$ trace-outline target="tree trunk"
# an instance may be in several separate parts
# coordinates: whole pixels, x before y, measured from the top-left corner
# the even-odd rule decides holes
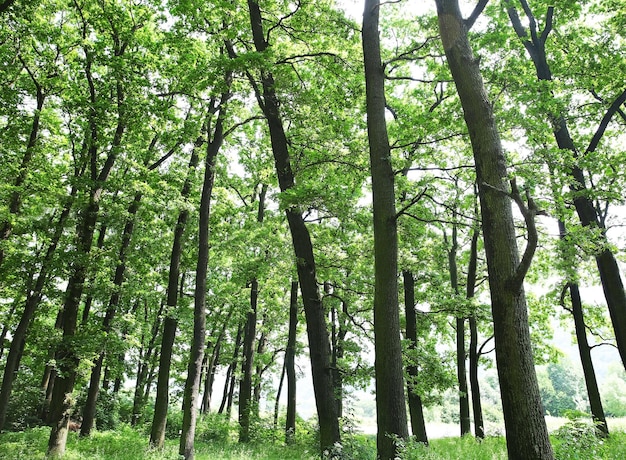
[[[310,235],[301,213],[296,207],[289,207],[285,211],[291,234],[297,265],[298,276],[304,305],[310,354],[313,383],[320,433],[320,452],[340,441],[339,423],[333,391],[332,373],[330,371],[330,343],[326,322],[325,314],[317,284],[315,260]],[[292,189],[296,183],[290,161],[288,143],[280,115],[279,101],[276,95],[274,80],[271,72],[261,70],[262,93],[257,95],[257,100],[262,101],[262,109],[266,118],[270,135],[276,171],[281,192]],[[260,8],[256,1],[248,0],[252,33],[256,51],[263,54],[269,46],[265,39]]]
[[[423,407],[421,397],[414,389],[414,385],[418,378],[418,367],[414,364],[408,364],[406,370],[410,380],[407,383],[408,404],[411,424],[412,433],[416,440],[427,445],[428,441],[423,412]],[[406,338],[409,342],[409,350],[415,350],[417,342],[417,321],[415,309],[415,292],[414,287],[415,281],[411,271],[403,270],[403,276],[406,330]]]
[[[398,448],[394,436],[404,440],[408,436],[400,335],[397,272],[397,221],[395,207],[394,174],[391,163],[391,156],[385,118],[384,74],[380,54],[379,29],[379,2],[375,0],[365,0],[362,35],[365,70],[368,137],[370,150],[370,164],[372,183],[375,275],[374,311],[376,401],[377,423],[377,454],[380,459],[392,459],[397,456]]]
[[[470,340],[469,355],[469,371],[474,422],[474,427],[475,437],[482,440],[485,436],[480,393],[480,387],[478,377],[478,362],[479,358],[478,347],[478,333],[476,316],[473,312],[469,317]],[[479,229],[475,228],[473,231],[470,250],[470,258],[468,266],[466,293],[467,299],[471,299],[475,296],[475,291],[477,272],[477,266]]]
[[[98,150],[101,143],[99,122],[95,108],[103,104],[96,95],[92,70],[93,52],[85,49],[86,60],[84,69],[89,88],[89,101],[91,108],[88,117],[88,157],[91,164],[88,202],[78,215],[77,236],[75,256],[72,264],[63,309],[63,339],[58,349],[59,363],[59,374],[55,382],[51,404],[52,428],[48,444],[48,456],[62,456],[65,451],[69,420],[73,410],[73,392],[79,361],[73,342],[77,327],[78,309],[88,271],[92,242],[99,211],[99,203],[106,183],[119,153],[126,126],[124,91],[121,81],[116,81],[115,100],[117,112],[117,124],[110,143],[111,145],[104,162],[98,172],[98,160],[102,153]],[[114,51],[116,56],[121,57],[125,49],[120,46],[119,37],[115,36],[116,44]]]
[[[192,460],[194,456],[194,448],[195,430],[197,418],[200,381],[206,336],[206,298],[209,254],[210,214],[210,206],[212,191],[214,183],[216,159],[224,139],[223,123],[226,113],[226,104],[230,96],[231,74],[227,73],[225,77],[226,90],[222,94],[218,105],[209,109],[214,113],[219,110],[215,124],[212,141],[208,142],[203,185],[201,196],[199,222],[199,244],[194,299],[194,322],[193,337],[183,401],[183,424],[179,448],[179,454],[187,460]]]
[[[250,295],[250,309],[247,314],[243,344],[242,361],[242,377],[240,382],[239,399],[239,443],[246,443],[250,441],[250,420],[252,396],[252,376],[254,353],[254,341],[256,337],[257,306],[258,296],[258,282],[256,278],[253,278],[250,286],[251,290]]]
[[[456,347],[457,375],[459,399],[459,409],[460,431],[461,436],[471,433],[469,398],[467,381],[466,362],[465,329],[465,318],[463,313],[457,313],[456,322]],[[458,240],[456,224],[453,224],[452,235],[452,245],[448,252],[448,257],[451,286],[455,295],[459,295],[458,281],[457,256]],[[457,218],[456,211],[453,214],[453,220]]]
[[[250,308],[246,316],[246,321],[243,346],[242,373],[242,377],[240,381],[239,400],[239,443],[246,443],[250,441],[250,430],[252,405],[256,406],[255,412],[258,416],[258,402],[256,399],[256,385],[255,388],[255,398],[253,400],[253,381],[254,343],[256,336],[257,310],[258,298],[258,280],[255,275],[250,282]],[[264,219],[265,205],[265,198],[267,191],[267,185],[263,183],[259,196],[259,203],[257,215],[257,222],[261,225]],[[262,352],[264,338],[261,338],[258,344],[259,352]],[[259,369],[261,366],[257,365],[257,374],[261,372]],[[260,389],[260,374],[259,377],[259,387]]]
[[[481,207],[483,233],[489,276],[497,363],[505,424],[508,455],[512,460],[552,459],[553,455],[543,414],[543,410],[533,361],[523,280],[531,260],[534,248],[531,242],[529,227],[529,244],[520,264],[510,199],[506,182],[507,175],[505,160],[491,105],[488,100],[477,60],[473,55],[467,35],[467,23],[463,20],[457,0],[436,0],[441,38],[447,59],[461,102],[473,149]]]
[[[178,300],[178,284],[180,276],[180,264],[183,247],[183,236],[190,212],[186,209],[182,209],[179,213],[177,222],[174,232],[174,238],[171,251],[167,293],[167,307],[166,316],[163,325],[163,335],[159,361],[159,369],[157,381],[157,392],[155,402],[155,407],[151,430],[150,445],[158,449],[162,449],[164,445],[169,397],[169,377],[171,357],[177,328],[176,311]],[[196,140],[193,147],[186,177],[181,193],[181,198],[187,198],[190,194],[193,177],[199,161],[198,150],[204,142],[203,136],[199,136]]]
[[[571,179],[570,188],[573,195],[574,205],[581,223],[585,227],[597,228],[602,230],[599,253],[595,254],[596,263],[615,334],[615,338],[623,365],[626,369],[626,294],[618,265],[614,255],[608,246],[605,226],[599,218],[595,207],[589,195],[583,169],[575,162],[567,172]],[[539,36],[536,30],[536,22],[529,9],[525,9],[526,14],[531,20],[531,38],[527,34],[526,30],[521,23],[516,8],[507,1],[507,10],[515,31],[522,40],[535,67],[538,81],[552,81],[552,76],[545,49],[545,43],[551,29],[551,17],[554,7],[549,8],[548,13],[550,20]],[[578,151],[570,135],[565,114],[559,113],[550,113],[554,135],[559,149],[571,151],[575,159],[579,159]],[[593,151],[596,147],[591,145],[586,151]]]
[[[232,400],[232,395],[234,384],[234,373],[236,368],[237,368],[239,351],[241,344],[243,331],[243,327],[241,323],[239,323],[236,337],[232,359],[227,371],[225,380],[222,400],[219,408],[218,413],[223,414],[225,409],[230,419],[230,407]]]
[[[29,171],[30,163],[34,155],[39,134],[41,114],[45,98],[44,90],[29,71],[36,88],[36,105],[31,126],[29,138],[18,172],[17,176],[12,184],[13,188],[9,204],[9,214],[13,215],[17,215],[20,211],[23,190],[21,188],[26,180]],[[0,241],[8,240],[12,234],[13,228],[10,216],[0,225]],[[0,268],[4,260],[4,248],[0,243]],[[8,4],[13,2],[4,2]]]
[[[65,205],[60,215],[53,235],[44,257],[33,289],[28,293],[20,321],[15,331],[13,331],[11,343],[5,364],[2,383],[0,391],[0,432],[4,429],[9,401],[21,356],[29,325],[41,300],[44,288],[49,278],[49,271],[53,256],[63,232],[65,222],[68,218],[76,191],[76,187],[73,187],[70,193],[70,198]]]
[[[291,288],[289,318],[288,340],[285,355],[285,370],[287,378],[287,404],[285,430],[285,440],[286,444],[291,444],[295,441],[296,423],[296,381],[295,362],[298,316],[298,304],[297,299],[298,281],[292,281]]]
[[[162,449],[164,446],[166,425],[169,400],[169,377],[172,352],[177,328],[177,320],[170,316],[166,316],[163,323],[163,328],[162,341],[160,351],[159,368],[153,419],[151,429],[150,444],[153,448]]]
[[[591,354],[591,348],[588,343],[582,302],[578,284],[570,280],[567,285],[570,293],[571,307],[571,312],[574,319],[576,337],[584,375],[592,417],[598,433],[602,437],[608,437],[609,432],[597,382]],[[561,240],[566,238],[566,230],[565,223],[559,219],[559,227]]]
[[[114,290],[109,300],[109,302],[102,325],[102,330],[106,336],[111,331],[112,323],[118,308],[120,299],[120,292],[123,281],[126,268],[126,261],[128,249],[133,231],[136,214],[142,198],[142,194],[138,192],[128,209],[128,215],[122,235],[122,240],[118,258],[118,262],[113,281]],[[103,364],[105,357],[105,350],[103,349],[96,360],[92,369],[89,387],[87,397],[83,411],[80,436],[89,436],[94,424],[96,413],[96,408],[100,387],[100,380]]]
[[[253,390],[253,400],[252,407],[254,411],[254,416],[258,419],[260,416],[260,404],[262,388],[262,378],[264,372],[268,367],[260,363],[256,364],[254,389]],[[265,352],[265,348],[267,344],[267,336],[265,331],[263,330],[260,336],[257,344],[256,355],[259,356]],[[265,319],[262,320],[261,327],[263,327],[265,323]]]
[[[73,265],[66,292],[66,299],[63,306],[63,339],[57,351],[57,362],[59,371],[55,381],[52,396],[50,417],[52,428],[48,444],[48,456],[63,456],[65,451],[69,421],[73,411],[73,392],[79,360],[72,342],[76,333],[78,309],[87,273],[87,259],[90,253],[92,240],[99,207],[97,198],[100,192],[92,194],[89,204],[82,214],[79,225],[78,234],[77,256]]]

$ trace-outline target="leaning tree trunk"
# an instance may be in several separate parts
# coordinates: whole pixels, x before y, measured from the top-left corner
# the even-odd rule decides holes
[[[606,230],[589,195],[583,169],[575,162],[566,172],[570,177],[570,186],[576,211],[583,226],[600,229],[601,233],[600,250],[594,255],[615,335],[616,343],[624,366],[626,369],[626,293],[617,261],[607,242]],[[517,34],[522,40],[535,67],[537,79],[541,81],[552,81],[552,74],[547,59],[545,44],[552,27],[553,6],[548,8],[544,30],[538,35],[536,20],[526,4],[524,10],[529,21],[530,36],[520,20],[516,8],[507,0],[507,10],[512,24]],[[579,157],[579,153],[569,132],[566,114],[558,113],[550,113],[554,137],[560,149],[570,151],[577,161]],[[585,153],[594,152],[604,132],[602,127],[595,134]],[[617,111],[618,107],[626,101],[626,90],[617,99],[610,110]],[[603,122],[609,123],[610,117],[605,116]]]
[[[17,175],[12,185],[13,192],[11,194],[8,209],[9,214],[15,215],[19,214],[21,205],[23,192],[22,188],[27,178],[31,162],[35,153],[35,149],[39,136],[41,114],[45,99],[45,94],[43,89],[30,71],[28,71],[36,88],[36,105],[31,126],[29,138],[26,147],[24,155],[21,160]],[[0,242],[9,239],[13,230],[12,219],[9,217],[0,224]],[[0,267],[4,260],[4,246],[0,243]]]
[[[316,265],[310,235],[301,212],[297,208],[289,207],[285,211],[292,238],[292,242],[297,263],[297,269],[304,307],[307,326],[313,383],[320,433],[320,446],[321,452],[340,441],[340,431],[333,389],[332,374],[330,370],[330,345],[325,314],[318,287],[316,273]],[[289,145],[283,125],[272,73],[264,69],[261,73],[261,87],[257,91],[257,100],[262,103],[262,109],[267,121],[280,190],[284,192],[295,187],[295,179],[289,156]],[[254,0],[248,0],[251,28],[256,51],[264,54],[269,46],[265,36],[259,4]]]
[[[436,0],[440,34],[447,59],[460,99],[474,154],[481,207],[483,234],[489,277],[497,363],[505,424],[508,455],[510,459],[553,459],[553,454],[548,435],[533,360],[523,282],[536,246],[536,231],[533,218],[536,210],[524,208],[515,186],[508,192],[506,162],[493,113],[483,82],[478,59],[474,58],[468,39],[468,24],[462,17],[457,0]],[[511,204],[512,196],[522,209],[528,230],[529,241],[521,263],[518,253]]]
[[[367,120],[372,186],[374,242],[374,265],[375,279],[374,302],[375,365],[377,429],[377,456],[383,460],[396,458],[398,451],[397,441],[408,438],[400,332],[397,274],[397,221],[395,205],[394,175],[385,118],[384,72],[381,60],[378,24],[380,5],[377,0],[365,0],[362,35],[365,71]]]
[[[4,429],[9,401],[21,356],[29,325],[42,298],[44,288],[49,278],[49,271],[51,267],[52,259],[64,229],[64,225],[70,213],[71,208],[77,190],[75,186],[70,191],[70,196],[61,213],[45,255],[41,263],[40,269],[33,290],[28,292],[23,312],[17,327],[12,336],[12,340],[6,360],[0,392],[0,432]]]
[[[415,390],[414,386],[418,379],[418,368],[415,362],[408,365],[406,370],[410,380],[407,384],[408,403],[412,433],[416,440],[424,444],[428,444],[428,439],[425,424],[422,401],[420,396]],[[403,274],[406,332],[406,338],[409,342],[409,351],[416,349],[417,341],[417,319],[415,309],[415,280],[412,272],[404,269]]]
[[[73,410],[73,393],[79,361],[78,355],[73,342],[76,334],[78,309],[89,267],[89,260],[96,223],[98,219],[100,200],[105,186],[119,153],[127,122],[123,82],[117,79],[114,93],[117,115],[116,127],[112,136],[110,148],[102,167],[98,170],[99,157],[103,154],[98,149],[104,139],[100,139],[101,130],[95,107],[101,106],[103,101],[96,94],[92,68],[93,60],[93,52],[85,49],[86,59],[84,72],[89,88],[89,103],[92,108],[89,113],[87,128],[88,146],[87,157],[91,163],[88,202],[79,214],[77,229],[76,252],[71,268],[63,308],[63,339],[58,349],[59,369],[53,390],[51,406],[51,416],[52,428],[48,443],[48,456],[62,456],[65,451],[69,423]],[[125,47],[116,35],[114,55],[122,57]]]

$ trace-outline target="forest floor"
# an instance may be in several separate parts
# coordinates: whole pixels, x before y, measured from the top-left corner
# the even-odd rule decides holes
[[[73,432],[69,435],[65,460],[155,460],[178,459],[178,441],[174,439],[167,440],[165,448],[158,452],[147,447],[147,438],[145,434],[125,425],[114,431],[95,432],[89,439],[79,439],[78,434]],[[264,441],[242,445],[231,439],[221,440],[197,440],[195,448],[196,460],[308,460],[319,459],[313,434],[309,432],[301,435],[294,445],[287,446],[282,441],[268,439]],[[602,441],[578,426],[570,426],[567,430],[555,431],[552,436],[552,442],[558,459],[619,460],[626,458],[626,418],[609,421],[613,430],[610,439]],[[408,442],[402,455],[402,459],[453,460],[503,460],[507,458],[505,439],[501,436],[491,436],[480,442],[471,437],[457,437],[433,438],[428,447],[417,443]],[[38,427],[19,432],[0,433],[0,460],[44,460],[49,432],[48,427]],[[375,437],[371,435],[356,434],[344,437],[344,444],[337,447],[334,458],[346,460],[375,460]],[[565,420],[549,420],[553,426],[565,424]]]

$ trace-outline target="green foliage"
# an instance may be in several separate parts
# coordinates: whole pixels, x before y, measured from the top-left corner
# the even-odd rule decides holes
[[[605,444],[604,440],[597,436],[596,428],[588,416],[584,419],[575,417],[571,419],[557,430],[553,435],[553,446],[556,458],[560,460],[578,459],[607,458]]]
[[[540,391],[544,408],[547,414],[555,416],[564,416],[573,411],[586,409],[588,404],[583,379],[580,371],[567,360],[563,359],[557,363],[551,363],[546,366],[538,368],[537,373]]]
[[[618,364],[609,366],[609,374],[601,389],[601,394],[603,402],[603,407],[607,416],[620,417],[626,416],[626,374],[622,366]]]
[[[121,424],[117,431],[96,432],[89,438],[79,439],[77,433],[70,433],[66,456],[67,460],[161,460],[177,458],[178,440],[167,440],[164,450],[155,451],[148,448],[145,434]],[[313,440],[309,437],[299,439],[294,445],[285,446],[281,440],[241,445],[232,439],[223,441],[214,440],[207,442],[197,439],[195,447],[197,460],[277,460],[292,459],[313,460],[320,457]],[[412,440],[402,441],[400,458],[404,460],[456,460],[460,459],[479,460],[507,459],[505,439],[501,436],[487,438],[480,442],[469,436],[462,438],[452,437],[431,440],[428,447]],[[621,460],[626,453],[626,433],[614,431],[609,439],[601,442],[593,435],[593,427],[588,423],[570,422],[551,437],[557,459],[587,459]],[[23,459],[44,460],[49,431],[49,427],[38,427],[19,432],[0,433],[0,460],[14,460]],[[376,456],[374,436],[351,435],[332,451],[343,460],[374,460]]]

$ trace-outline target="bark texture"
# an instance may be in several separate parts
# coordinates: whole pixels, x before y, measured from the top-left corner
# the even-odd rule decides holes
[[[408,432],[400,335],[397,271],[397,223],[395,205],[394,175],[391,163],[391,156],[385,118],[386,103],[384,89],[384,75],[380,52],[379,29],[379,2],[374,0],[365,0],[362,35],[365,69],[367,121],[372,184],[375,272],[374,315],[377,432],[377,450],[379,459],[392,459],[397,456],[398,448],[394,438],[406,439]]]
[[[406,339],[409,340],[409,350],[415,350],[417,342],[417,319],[415,309],[415,280],[412,271],[403,270],[404,292],[406,331]],[[423,404],[420,396],[414,389],[410,383],[407,386],[408,404],[411,424],[412,435],[420,442],[428,445],[428,440],[423,412]],[[413,364],[409,364],[406,370],[409,377],[415,382],[419,378],[418,373],[418,367]]]
[[[340,440],[339,423],[333,391],[334,386],[330,364],[331,349],[324,310],[317,282],[316,266],[311,239],[301,211],[295,205],[285,210],[297,263],[298,276],[304,307],[307,326],[313,383],[320,433],[320,445],[321,451],[331,447]],[[272,73],[266,70],[261,70],[261,88],[256,89],[256,96],[267,121],[278,180],[281,193],[295,186],[295,177],[291,165],[288,143],[282,121]],[[269,47],[264,30],[260,7],[256,1],[248,0],[251,28],[256,51],[263,54]]]
[[[501,392],[509,458],[524,460],[554,458],[545,422],[533,360],[528,323],[527,309],[523,286],[523,278],[530,262],[529,258],[532,254],[525,252],[524,264],[520,263],[508,187],[505,160],[491,105],[485,90],[478,62],[474,57],[469,43],[467,25],[462,17],[457,0],[436,0],[440,33],[447,60],[460,98],[474,154],[481,209],[483,234],[488,268],[496,351],[496,358]]]

